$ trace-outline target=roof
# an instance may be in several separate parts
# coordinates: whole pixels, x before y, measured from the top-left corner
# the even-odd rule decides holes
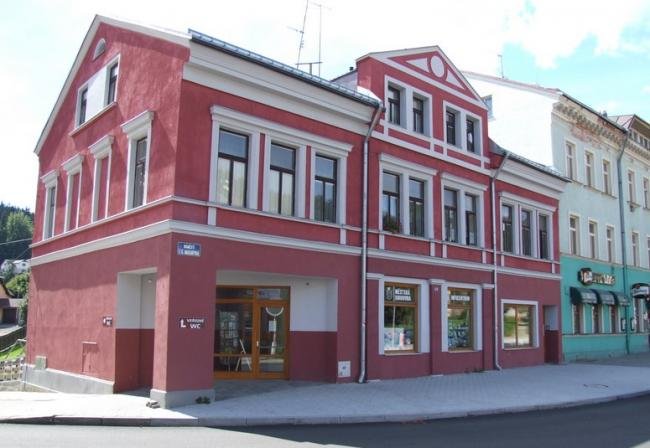
[[[308,83],[373,107],[376,107],[382,103],[377,99],[348,88],[340,84],[303,71],[299,69],[229,43],[197,31],[190,29],[188,31],[192,41],[246,60]]]
[[[611,116],[610,118],[615,121],[619,124],[627,129],[630,129],[635,121],[639,122],[642,125],[646,128],[650,129],[650,123],[639,116],[635,114],[628,114],[626,115]]]
[[[503,84],[535,91],[543,94],[556,96],[562,96],[594,114],[625,133],[626,129],[610,117],[605,114],[606,113],[599,112],[576,98],[557,88],[544,87],[537,84],[526,83],[492,75],[488,75],[470,71],[462,71],[466,76],[473,77],[502,84]]]
[[[490,151],[501,156],[507,156],[509,160],[513,160],[523,164],[533,169],[561,180],[565,182],[570,182],[570,180],[552,167],[547,166],[534,161],[507,150],[499,145],[491,139],[489,139]]]

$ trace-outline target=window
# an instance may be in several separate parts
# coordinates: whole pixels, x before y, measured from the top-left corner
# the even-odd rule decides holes
[[[151,140],[151,128],[154,115],[152,111],[145,111],[122,125],[122,130],[126,133],[128,138],[127,177],[127,183],[125,205],[127,210],[144,205],[148,202],[149,165]]]
[[[457,126],[456,119],[457,121],[457,115],[454,111],[446,110],[446,142],[452,145],[457,145],[456,133],[458,131],[456,130]]]
[[[419,98],[417,97],[413,97],[413,130],[418,133],[424,133],[424,108],[425,103],[424,99]]]
[[[223,204],[241,207],[246,207],[246,201],[247,172],[249,140],[248,136],[221,129],[219,132],[219,143],[217,169],[217,201]]]
[[[582,334],[582,325],[581,312],[582,304],[572,304],[572,318],[573,330],[573,334]]]
[[[383,189],[382,198],[382,229],[396,233],[400,231],[400,176],[392,173],[384,172],[382,178]]]
[[[614,230],[614,226],[606,226],[606,234],[607,254],[607,258],[608,262],[612,263],[615,261]]]
[[[475,144],[476,140],[475,129],[475,120],[467,118],[466,121],[466,137],[467,151],[474,153],[477,153],[476,148],[477,149]]]
[[[410,235],[424,237],[425,234],[424,229],[425,218],[424,217],[424,182],[419,180],[410,178],[409,181],[409,203],[410,225]]]
[[[605,160],[603,160],[603,189],[606,194],[610,194],[612,193],[611,182],[611,165],[609,161]]]
[[[633,204],[637,203],[636,202],[635,187],[635,174],[632,170],[628,170],[627,176],[628,180],[628,197],[629,195],[628,201]]]
[[[93,183],[91,219],[93,222],[106,217],[108,213],[108,198],[110,178],[110,165],[112,146],[114,139],[113,135],[107,135],[89,147],[90,153],[94,158],[94,166]]]
[[[477,214],[477,197],[470,194],[465,194],[465,244],[474,246],[478,245]]]
[[[389,122],[398,125],[402,124],[401,123],[400,111],[401,107],[401,91],[395,87],[389,86],[388,89],[388,118]]]
[[[397,352],[412,352],[417,350],[418,296],[418,290],[417,286],[391,283],[386,283],[384,287],[384,353]]]
[[[534,316],[534,306],[530,305],[512,304],[507,303],[503,307],[503,342],[504,348],[520,348],[533,346],[533,336],[534,332],[533,328]]]
[[[79,223],[79,207],[81,195],[81,174],[83,158],[79,153],[62,164],[67,176],[66,195],[66,206],[64,220],[64,231],[68,231],[77,227]]]
[[[57,185],[58,171],[51,171],[41,177],[41,180],[44,185],[45,191],[45,195],[43,219],[43,239],[51,238],[55,232],[55,217],[56,207]]]
[[[529,210],[522,209],[520,214],[521,224],[521,253],[526,256],[532,256],[532,232],[531,228],[532,222],[532,212]]]
[[[640,265],[639,260],[639,233],[637,232],[632,232],[632,256],[633,266],[638,266]]]
[[[271,148],[269,197],[270,209],[273,212],[289,216],[294,214],[295,167],[295,149],[272,143]]]
[[[649,269],[650,267],[650,237],[647,237],[647,248],[648,264]]]
[[[447,188],[444,188],[444,219],[445,241],[454,242],[459,242],[458,237],[458,192]]]
[[[118,74],[118,64],[117,62],[110,66],[108,73],[108,83],[107,90],[106,105],[108,105],[115,101],[116,97],[117,82]]]
[[[579,255],[579,218],[576,216],[569,216],[569,250],[570,254],[575,255]]]
[[[316,154],[315,161],[314,196],[314,220],[335,223],[337,219],[336,206],[337,208],[337,160]]]
[[[596,334],[601,333],[601,305],[597,304],[594,304],[591,306],[592,310],[592,333]]]
[[[447,341],[449,351],[462,350],[470,350],[474,349],[474,291],[462,289],[449,289],[448,293],[447,314]]]
[[[650,179],[644,177],[643,182],[643,192],[644,206],[646,209],[650,208]]]
[[[575,180],[575,144],[568,142],[566,142],[566,177],[571,178],[569,179]]]
[[[87,107],[88,95],[88,88],[86,87],[81,90],[79,97],[79,104],[78,120],[77,124],[79,125],[83,124],[86,120]]]
[[[589,250],[590,250],[589,254],[590,258],[595,259],[599,258],[598,257],[597,231],[597,223],[593,221],[589,221],[588,225],[589,241]]]
[[[514,248],[513,242],[514,238],[513,229],[513,207],[509,205],[502,205],[501,210],[502,234],[502,249],[504,252],[508,252],[512,253]]]
[[[590,187],[594,188],[594,169],[593,162],[594,158],[593,154],[589,152],[585,152],[585,183]]]
[[[549,236],[549,216],[539,214],[538,219],[538,231],[539,235],[538,242],[538,248],[539,258],[544,259],[550,259]]]

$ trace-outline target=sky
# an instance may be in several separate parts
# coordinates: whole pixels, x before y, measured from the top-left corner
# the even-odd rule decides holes
[[[313,67],[314,73],[329,79],[346,72],[357,58],[370,52],[436,45],[441,47],[459,69],[499,75],[502,66],[504,76],[514,80],[558,88],[596,109],[612,115],[634,113],[650,121],[650,0],[619,0],[615,2],[598,0],[456,0],[452,2],[409,0],[309,0],[290,0],[186,1],[106,0],[24,0],[4,3],[0,17],[0,158],[0,202],[33,210],[38,179],[38,161],[33,151],[94,16],[100,14],[182,31],[191,28],[291,65],[297,62],[301,34],[297,31],[304,28],[300,62],[319,61],[319,34],[321,67]]]

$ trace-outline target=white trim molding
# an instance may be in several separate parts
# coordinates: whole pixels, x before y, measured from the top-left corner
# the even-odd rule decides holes
[[[135,175],[135,162],[137,141],[142,138],[146,138],[146,146],[145,169],[143,193],[143,205],[147,204],[149,200],[148,195],[148,186],[150,162],[152,127],[152,122],[154,118],[154,111],[146,110],[121,125],[123,132],[127,134],[128,140],[127,173],[127,185],[125,189],[125,210],[133,208],[133,199]]]
[[[106,159],[106,177],[104,218],[108,216],[108,208],[110,193],[110,172],[112,156],[112,146],[114,139],[114,135],[106,135],[89,147],[90,154],[94,156],[93,181],[92,199],[91,222],[97,221],[99,214],[99,196],[101,189],[100,183],[101,179],[101,167],[104,159]]]

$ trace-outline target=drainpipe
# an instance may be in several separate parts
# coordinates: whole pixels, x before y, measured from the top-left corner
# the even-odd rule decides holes
[[[497,253],[496,206],[495,189],[496,183],[496,179],[500,173],[510,155],[507,151],[500,165],[490,178],[491,188],[491,208],[492,230],[493,258],[493,277],[494,291],[493,296],[494,308],[493,312],[494,318],[494,365],[497,370],[503,370],[499,363],[499,345],[498,332],[499,328],[498,323],[498,272]]]
[[[367,269],[367,255],[368,247],[367,243],[368,225],[368,194],[369,152],[369,140],[374,129],[380,117],[385,110],[381,102],[377,106],[363,143],[363,151],[362,214],[362,243],[361,266],[361,305],[360,340],[360,372],[358,380],[359,384],[365,382],[366,378],[367,312],[367,287],[366,283]]]
[[[621,229],[622,265],[623,263],[623,293],[626,294],[628,290],[628,277],[626,241],[625,208],[623,193],[622,168],[622,160],[627,142],[628,138],[628,134],[627,134],[621,145],[621,150],[617,157],[618,192],[619,204],[619,209]],[[626,307],[624,307],[624,311],[626,326],[625,337],[626,353],[630,354],[630,341],[631,337],[630,332],[630,319],[629,312],[630,304]]]

